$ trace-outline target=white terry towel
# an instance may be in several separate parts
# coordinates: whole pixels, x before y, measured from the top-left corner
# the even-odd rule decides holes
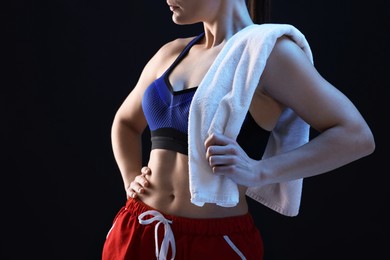
[[[204,142],[211,133],[221,133],[234,139],[238,136],[253,95],[265,66],[267,59],[279,37],[286,35],[296,42],[313,62],[313,58],[309,45],[304,36],[300,31],[291,25],[285,24],[253,24],[239,31],[228,40],[200,84],[194,96],[190,107],[189,122],[189,171],[191,202],[198,206],[202,206],[206,203],[213,203],[225,207],[235,206],[239,200],[238,185],[227,177],[214,175],[206,159]],[[294,181],[279,183],[258,187],[250,187],[247,192],[248,196],[282,214],[290,216],[298,214],[301,197],[302,178]],[[287,108],[282,114],[274,130],[272,131],[263,157],[267,157],[299,147],[309,140],[309,126],[295,114],[292,110]]]

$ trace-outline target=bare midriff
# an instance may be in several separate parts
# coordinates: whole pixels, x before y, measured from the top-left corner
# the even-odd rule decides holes
[[[217,218],[242,215],[248,213],[248,207],[245,198],[246,187],[239,187],[239,191],[240,197],[238,205],[234,207],[222,207],[215,204],[207,203],[201,207],[195,205],[190,201],[189,180],[188,156],[173,151],[161,149],[155,149],[151,151],[148,166],[151,170],[151,174],[146,176],[149,182],[149,185],[144,193],[138,196],[141,201],[163,213],[173,215],[191,218]]]

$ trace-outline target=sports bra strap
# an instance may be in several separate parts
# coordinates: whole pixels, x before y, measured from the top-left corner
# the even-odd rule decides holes
[[[179,55],[166,71],[164,72],[163,76],[164,76],[172,71],[176,66],[184,57],[188,52],[192,46],[198,42],[204,35],[204,32],[203,32],[197,36],[189,42]]]

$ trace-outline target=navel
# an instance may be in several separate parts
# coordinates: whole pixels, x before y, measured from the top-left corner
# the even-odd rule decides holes
[[[175,200],[175,195],[173,194],[171,194],[170,193],[169,198],[171,202]]]

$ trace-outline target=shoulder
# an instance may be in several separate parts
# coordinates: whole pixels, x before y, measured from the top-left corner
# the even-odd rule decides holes
[[[306,70],[313,67],[312,61],[305,51],[291,38],[287,35],[283,35],[277,39],[269,56],[267,60],[264,75],[265,79],[269,74],[276,76],[286,74],[298,73],[298,71]]]
[[[180,51],[190,43],[190,41],[194,39],[196,37],[187,37],[185,38],[178,38],[168,42],[163,45],[159,50],[159,52],[166,53],[178,52]]]
[[[305,35],[297,28],[290,24],[281,24],[268,23],[264,24],[255,24],[249,27],[248,26],[248,30],[244,31],[244,37],[239,38],[248,38],[247,42],[254,42],[254,44],[260,44],[268,49],[272,51],[272,56],[279,56],[276,54],[288,55],[287,58],[291,58],[291,55],[295,54],[299,55],[303,54],[311,59],[312,59],[312,55],[309,44],[306,39]]]
[[[304,52],[303,50],[293,39],[286,35],[283,35],[277,39],[273,48],[270,55],[270,58],[278,59],[280,61],[286,61],[292,59],[301,58],[299,57],[307,56]]]
[[[323,90],[323,86],[328,85],[325,80],[316,69],[310,57],[298,43],[288,36],[282,36],[276,41],[266,62],[259,86],[259,89],[282,104],[297,110],[302,110],[306,109],[301,105],[313,99],[314,93],[318,93]]]
[[[149,62],[147,66],[148,67],[154,70],[158,74],[160,74],[168,68],[174,61],[177,57],[190,42],[190,41],[194,39],[196,37],[188,37],[186,38],[178,38],[168,42],[161,46]]]
[[[165,44],[157,51],[156,56],[163,59],[170,58],[170,57],[179,55],[183,50],[195,37],[190,37],[186,38],[178,38],[169,42]]]

